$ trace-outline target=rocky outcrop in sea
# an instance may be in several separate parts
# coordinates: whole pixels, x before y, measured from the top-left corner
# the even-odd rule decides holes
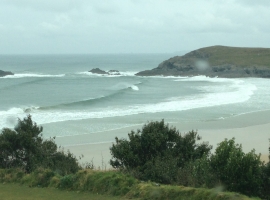
[[[107,75],[120,75],[120,72],[117,70],[110,70],[107,72],[98,68],[95,68],[89,71],[90,72],[94,74]]]
[[[9,75],[14,75],[12,72],[8,71],[4,71],[0,70],[0,77],[3,77]]]

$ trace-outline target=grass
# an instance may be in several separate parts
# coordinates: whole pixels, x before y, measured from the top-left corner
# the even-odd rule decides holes
[[[32,188],[28,187],[30,186],[16,184],[12,183],[7,183],[9,184],[0,184],[0,199],[3,200],[64,200],[62,199],[69,200],[75,200],[73,199],[82,200],[115,200],[119,199],[119,197],[107,196],[105,195],[95,194],[87,192],[69,191],[65,191],[54,188],[37,188],[39,187]]]
[[[217,46],[213,46],[211,47],[202,48],[197,50],[195,50],[200,52],[209,56],[208,60],[210,65],[213,66],[225,64],[233,64],[239,67],[243,67],[260,66],[270,67],[270,48],[253,48],[235,47]]]
[[[246,196],[236,193],[226,192],[216,189],[194,188],[181,186],[167,185],[158,185],[152,182],[142,182],[129,175],[116,171],[105,171],[83,170],[71,175],[61,176],[49,170],[40,169],[30,174],[24,174],[21,170],[11,169],[6,170],[2,169],[0,172],[0,196],[3,199],[24,199],[58,199],[82,199],[86,198],[91,199],[121,199],[125,198],[130,199],[152,199],[161,200],[165,199],[176,200],[180,199],[191,200],[211,199],[220,200],[226,199],[243,200],[251,199]],[[18,184],[22,184],[22,186],[16,185]],[[102,196],[97,195],[102,193]]]

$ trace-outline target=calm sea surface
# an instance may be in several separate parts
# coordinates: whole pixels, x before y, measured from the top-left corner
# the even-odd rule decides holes
[[[58,127],[58,131],[49,133],[44,136],[64,136],[91,133],[131,126],[144,123],[148,121],[165,119],[166,122],[190,121],[203,121],[220,120],[245,113],[270,109],[270,80],[257,78],[237,79],[211,78],[200,76],[188,78],[182,77],[138,77],[133,75],[137,72],[157,67],[159,63],[173,56],[168,54],[147,54],[142,55],[42,55],[0,56],[0,70],[11,71],[16,75],[0,78],[0,129],[6,127],[14,127],[18,117],[23,119],[28,113],[32,115],[34,121],[42,125],[53,125]],[[95,75],[87,71],[97,67],[104,70],[119,70],[121,75],[107,76]],[[84,120],[89,120],[89,123],[80,123]]]

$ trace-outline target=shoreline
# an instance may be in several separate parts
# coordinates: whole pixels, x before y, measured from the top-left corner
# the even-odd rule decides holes
[[[218,143],[222,142],[226,138],[228,139],[235,138],[236,143],[241,144],[244,152],[250,152],[253,148],[257,154],[261,153],[261,159],[268,163],[270,130],[270,110],[265,111],[262,111],[243,114],[224,119],[213,121],[183,122],[179,122],[169,123],[169,126],[175,127],[181,133],[185,133],[192,130],[198,130],[198,135],[202,136],[202,142],[209,142],[213,147],[212,151],[213,153]],[[91,133],[87,134],[63,137],[56,137],[56,143],[73,153],[77,158],[83,154],[84,156],[79,162],[83,163],[93,161],[95,166],[105,166],[110,169],[109,161],[111,157],[109,149],[115,140],[114,137],[123,138],[127,138],[130,131],[133,130],[141,129],[143,125],[135,125],[127,127],[111,130],[101,131],[97,133]],[[93,141],[93,137],[95,140],[95,136],[106,139],[105,141]]]

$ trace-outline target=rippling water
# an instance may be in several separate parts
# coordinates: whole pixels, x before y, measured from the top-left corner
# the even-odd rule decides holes
[[[32,56],[0,56],[0,69],[14,72],[15,76],[7,76],[0,79],[0,128],[14,126],[18,117],[22,118],[28,114],[32,115],[34,120],[39,124],[47,124],[63,122],[67,124],[82,120],[93,119],[92,124],[85,128],[89,132],[114,129],[141,123],[149,120],[162,119],[173,121],[219,120],[244,113],[270,109],[269,79],[248,78],[242,79],[209,78],[204,76],[190,77],[138,77],[133,74],[139,71],[153,68],[172,55],[161,55],[151,54],[149,55],[108,55]],[[119,70],[121,75],[96,75],[87,71],[97,67],[106,70]],[[78,127],[73,129],[69,127],[69,131],[58,132],[56,136],[77,134]]]

